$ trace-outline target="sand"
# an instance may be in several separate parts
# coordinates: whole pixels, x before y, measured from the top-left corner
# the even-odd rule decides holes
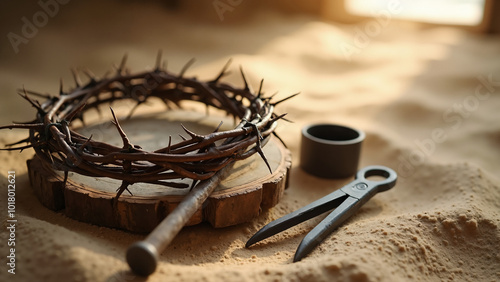
[[[1,124],[32,119],[34,112],[15,92],[20,87],[57,94],[59,77],[63,77],[66,86],[71,80],[69,67],[84,66],[101,75],[125,53],[129,53],[129,67],[135,71],[153,67],[156,51],[161,48],[169,62],[168,68],[176,72],[193,56],[198,61],[187,73],[203,79],[213,78],[229,58],[233,58],[232,73],[224,81],[241,85],[237,66],[242,65],[254,87],[264,77],[266,94],[278,91],[281,97],[300,91],[301,95],[278,106],[277,112],[286,114],[295,123],[282,123],[277,130],[294,155],[289,186],[279,204],[248,223],[216,230],[206,223],[184,229],[162,255],[159,268],[147,281],[494,281],[500,280],[500,189],[498,174],[500,154],[500,38],[484,36],[449,28],[425,28],[391,21],[360,46],[355,39],[366,25],[349,26],[327,23],[311,16],[284,15],[268,11],[262,11],[238,21],[229,17],[224,21],[198,22],[171,14],[164,9],[148,4],[129,3],[119,6],[110,1],[95,11],[87,4],[70,2],[26,44],[21,45],[17,55],[4,37],[0,54]],[[124,259],[126,247],[145,236],[83,223],[42,207],[30,187],[24,162],[34,154],[30,149],[20,152],[0,152],[1,216],[3,223],[0,239],[2,262],[0,281],[146,281],[131,273]],[[376,164],[389,166],[399,174],[398,184],[391,190],[377,195],[301,262],[292,263],[292,257],[301,239],[322,217],[304,223],[248,249],[243,248],[246,240],[265,224],[337,189],[351,180],[325,180],[309,175],[299,168],[300,130],[304,125],[318,122],[338,123],[362,129],[368,134],[362,149],[361,166]],[[6,259],[8,254],[7,175],[9,170],[16,172],[15,276],[7,272]],[[10,23],[1,30],[19,32],[25,10],[13,9]],[[24,138],[26,131],[1,131],[0,146]],[[352,55],[348,57],[340,46],[354,46]]]

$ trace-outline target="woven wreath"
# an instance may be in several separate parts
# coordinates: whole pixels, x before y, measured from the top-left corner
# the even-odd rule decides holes
[[[29,137],[13,144],[9,144],[7,150],[21,150],[32,147],[43,162],[65,173],[65,184],[69,171],[92,177],[107,177],[123,181],[117,192],[116,199],[126,190],[130,193],[127,186],[140,182],[167,186],[177,188],[189,188],[188,184],[178,181],[187,177],[193,180],[192,187],[199,181],[210,178],[219,170],[235,161],[244,159],[258,153],[271,171],[262,149],[274,132],[278,121],[285,116],[274,113],[274,106],[298,94],[271,103],[272,97],[262,97],[262,80],[258,93],[253,93],[250,89],[242,69],[240,69],[244,84],[244,88],[237,88],[219,81],[227,72],[230,60],[224,67],[218,76],[210,81],[201,81],[183,76],[193,60],[189,61],[177,75],[168,72],[163,67],[160,51],[157,58],[155,70],[132,74],[125,68],[126,55],[113,76],[98,79],[90,71],[83,71],[90,79],[85,85],[81,83],[78,71],[73,70],[76,87],[65,93],[61,81],[60,95],[54,96],[24,90],[19,94],[37,110],[36,119],[26,123],[18,123],[0,127],[0,129],[12,128],[29,129]],[[186,100],[195,101],[222,110],[238,119],[240,123],[232,130],[219,132],[220,125],[209,135],[199,135],[182,126],[188,137],[182,137],[183,141],[173,145],[169,136],[169,146],[153,151],[147,151],[131,143],[112,110],[113,122],[123,142],[123,146],[119,147],[93,140],[91,136],[84,136],[72,129],[72,120],[80,118],[83,123],[83,112],[117,100],[132,100],[136,103],[129,115],[129,118],[136,108],[152,97],[160,98],[170,110],[174,105],[180,107],[180,102]],[[28,94],[44,98],[43,104],[29,97]],[[10,147],[25,142],[29,144],[21,147]]]

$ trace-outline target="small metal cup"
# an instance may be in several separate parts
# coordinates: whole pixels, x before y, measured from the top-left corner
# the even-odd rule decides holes
[[[339,125],[329,124],[315,124],[307,126],[302,129],[302,134],[300,156],[301,158],[300,165],[303,170],[318,177],[335,179],[336,178],[346,178],[352,176],[357,172],[362,143],[365,138],[364,132],[351,128]]]

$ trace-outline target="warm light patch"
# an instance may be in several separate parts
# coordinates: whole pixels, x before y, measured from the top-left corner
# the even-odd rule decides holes
[[[485,0],[422,0],[418,1],[410,0],[346,0],[346,9],[349,13],[364,16],[376,16],[378,11],[385,10],[392,5],[396,5],[401,6],[401,11],[393,16],[397,18],[431,23],[473,26],[480,24],[483,19]]]

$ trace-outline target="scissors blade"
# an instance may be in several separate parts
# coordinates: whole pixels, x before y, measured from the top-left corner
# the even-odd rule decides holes
[[[362,205],[358,199],[348,196],[342,204],[341,204],[325,218],[314,228],[307,234],[301,242],[296,251],[293,262],[297,262],[307,255],[340,225],[347,219],[357,211]]]
[[[337,190],[320,199],[313,202],[308,205],[269,223],[253,235],[246,243],[245,247],[248,247],[258,242],[285,230],[296,225],[330,210],[336,207],[345,200],[349,196],[341,190]]]

